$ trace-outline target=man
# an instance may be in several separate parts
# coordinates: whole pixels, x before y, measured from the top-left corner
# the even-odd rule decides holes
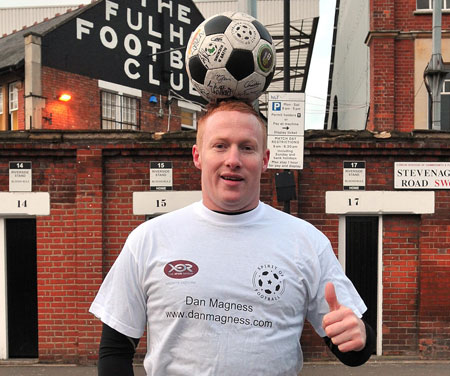
[[[131,233],[91,307],[91,311],[104,322],[100,348],[99,375],[132,375],[132,362],[135,346],[148,324],[148,349],[144,364],[147,374],[152,376],[193,375],[246,375],[295,376],[301,370],[303,362],[300,339],[305,319],[309,320],[318,334],[322,336],[340,360],[349,365],[360,365],[370,357],[374,344],[372,331],[360,318],[366,308],[350,281],[345,276],[326,237],[310,224],[264,204],[259,200],[261,175],[267,168],[269,157],[264,123],[252,107],[242,102],[230,100],[212,106],[199,122],[197,141],[193,148],[194,165],[201,170],[202,201],[144,223]]]

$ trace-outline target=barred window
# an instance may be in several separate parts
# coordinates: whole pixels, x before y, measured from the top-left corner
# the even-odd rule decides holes
[[[101,91],[102,123],[102,129],[127,130],[138,130],[140,127],[140,100],[136,98],[106,91]]]

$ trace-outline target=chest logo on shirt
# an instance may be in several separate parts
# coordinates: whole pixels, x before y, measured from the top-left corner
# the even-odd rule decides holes
[[[285,290],[285,280],[283,271],[277,267],[273,265],[269,264],[265,264],[258,267],[256,271],[254,272],[252,281],[253,283],[254,290],[257,294],[262,300],[271,301],[276,301],[280,299]]]
[[[172,261],[166,264],[164,268],[164,273],[169,277],[175,279],[183,279],[191,277],[195,275],[199,270],[198,266],[194,263],[190,261],[184,260],[175,260],[177,261]]]

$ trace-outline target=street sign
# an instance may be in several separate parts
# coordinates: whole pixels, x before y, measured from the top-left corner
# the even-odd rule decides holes
[[[30,161],[10,161],[9,164],[9,192],[32,192],[32,165]]]
[[[155,190],[164,191],[173,189],[173,169],[172,162],[163,162],[159,161],[157,162],[150,162],[150,190]]]
[[[305,107],[304,98],[304,93],[280,92],[270,92],[268,104],[268,147],[270,150],[269,168],[276,169],[303,169],[304,131],[304,111]]]
[[[364,190],[366,185],[366,161],[343,161],[343,186],[344,190]]]
[[[408,190],[415,189],[427,189],[431,190],[440,189],[450,189],[450,162],[395,162],[394,167],[394,189],[404,189]]]

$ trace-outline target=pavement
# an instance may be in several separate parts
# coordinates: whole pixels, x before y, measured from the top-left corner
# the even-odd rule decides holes
[[[450,361],[428,361],[406,360],[395,360],[378,359],[370,361],[362,366],[354,368],[348,367],[336,362],[320,362],[314,363],[306,362],[300,376],[410,376],[450,376]],[[0,376],[97,376],[97,371],[95,366],[65,365],[42,364],[24,361],[0,361]],[[144,368],[140,365],[135,365],[135,376],[145,376]]]

